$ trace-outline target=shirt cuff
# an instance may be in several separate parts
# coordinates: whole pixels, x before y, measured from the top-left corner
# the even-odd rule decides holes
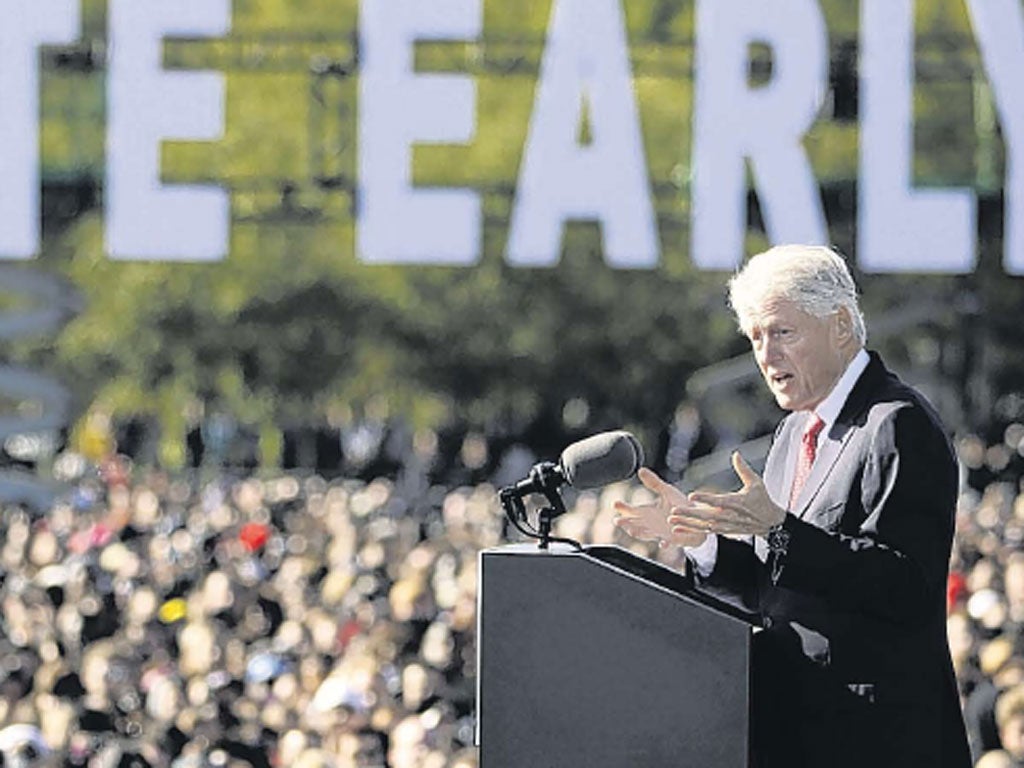
[[[704,542],[696,547],[684,547],[684,553],[693,566],[698,576],[702,578],[709,578],[717,562],[718,544],[718,539],[717,535],[712,534],[707,536]]]

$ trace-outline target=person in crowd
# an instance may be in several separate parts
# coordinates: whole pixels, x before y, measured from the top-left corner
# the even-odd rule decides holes
[[[736,493],[684,492],[644,469],[640,481],[656,495],[650,504],[618,503],[619,525],[627,533],[685,547],[700,586],[727,596],[760,618],[764,630],[754,635],[753,758],[763,768],[811,766],[919,766],[961,768],[971,763],[945,629],[947,576],[954,530],[958,473],[951,442],[930,403],[887,369],[878,355],[865,349],[866,333],[853,279],[842,257],[828,247],[778,246],[755,256],[731,279],[729,300],[769,390],[787,414],[776,430],[762,477],[736,452],[732,463],[743,485]]]
[[[995,712],[996,720],[1003,749],[1009,758],[1013,766],[1024,766],[1024,686],[1017,686],[1002,693],[997,700]]]
[[[995,703],[1001,693],[1024,682],[1024,660],[1016,652],[1016,642],[1009,632],[987,641],[977,653],[977,662],[981,675],[964,701],[964,715],[973,756],[977,759],[986,752],[998,749],[1001,744],[995,717]]]

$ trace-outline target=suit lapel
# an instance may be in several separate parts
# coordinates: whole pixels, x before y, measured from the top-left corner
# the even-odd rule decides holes
[[[855,384],[835,423],[820,442],[816,459],[809,476],[791,512],[801,518],[805,517],[813,501],[829,476],[855,431],[855,424],[870,400],[870,395],[877,388],[888,373],[877,354],[870,351],[870,362]],[[787,472],[790,485],[794,470],[788,467]],[[791,438],[789,453],[793,451]]]

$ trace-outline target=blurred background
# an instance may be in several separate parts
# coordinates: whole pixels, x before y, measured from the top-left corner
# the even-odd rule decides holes
[[[478,7],[480,33],[414,43],[412,71],[464,77],[475,87],[468,140],[436,143],[409,139],[408,174],[414,187],[473,190],[480,202],[479,230],[471,263],[371,263],[356,245],[366,199],[366,94],[359,91],[369,48],[360,15],[400,19],[416,5],[352,0],[232,0],[224,34],[167,33],[155,68],[220,74],[223,130],[209,140],[154,141],[159,181],[166,186],[207,185],[226,192],[227,249],[217,258],[120,252],[111,245],[112,164],[146,116],[124,111],[121,84],[144,93],[151,82],[116,69],[133,41],[130,3],[83,0],[48,9],[68,20],[63,42],[33,48],[29,79],[9,93],[37,94],[38,247],[0,262],[0,495],[3,526],[0,637],[0,754],[15,763],[96,766],[373,765],[469,768],[477,763],[472,740],[476,552],[514,537],[504,529],[495,491],[578,438],[621,427],[638,435],[651,466],[685,487],[732,484],[726,456],[737,446],[757,460],[780,414],[765,392],[723,298],[729,268],[701,269],[693,255],[695,96],[699,1],[647,0],[600,4],[620,14],[654,229],[656,264],[609,267],[609,230],[594,216],[566,217],[555,263],[541,268],[510,265],[510,233],[556,5],[552,0],[449,2],[448,14]],[[821,15],[827,69],[817,114],[802,138],[827,222],[827,239],[848,257],[862,291],[871,347],[937,404],[955,440],[962,467],[962,492],[949,597],[950,631],[976,756],[992,765],[1024,762],[1024,492],[1024,342],[1020,329],[1024,283],[1007,268],[1008,129],[965,0],[894,2],[912,12],[909,186],[919,190],[969,189],[977,204],[973,265],[966,269],[864,269],[858,260],[863,106],[861,3],[778,2],[776,17]],[[610,524],[612,500],[642,493],[623,483],[597,492],[571,494],[557,532],[587,541],[618,543],[678,566],[674,558],[619,539]],[[753,254],[778,240],[750,167],[740,201],[743,252]],[[753,41],[743,62],[752,92],[783,72],[769,45]],[[582,96],[575,146],[600,141],[601,113]],[[5,1],[7,51],[38,9]],[[193,13],[185,2],[139,3],[139,17]],[[1022,6],[1013,0],[998,6],[1018,22]],[[1020,49],[1019,27],[1007,23],[1004,36]],[[419,227],[395,215],[393,230]]]

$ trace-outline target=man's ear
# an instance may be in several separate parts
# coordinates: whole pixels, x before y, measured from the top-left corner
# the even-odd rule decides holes
[[[836,313],[836,317],[835,330],[837,335],[837,339],[842,345],[847,343],[854,337],[853,324],[847,307],[840,307]]]

